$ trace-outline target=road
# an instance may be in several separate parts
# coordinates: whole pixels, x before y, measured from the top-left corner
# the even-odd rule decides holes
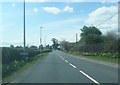
[[[19,77],[18,75],[14,81],[14,82],[19,83],[93,83],[97,84],[104,83],[117,83],[118,81],[118,68],[116,67],[107,65],[103,63],[99,63],[88,59],[80,58],[72,56],[73,55],[66,54],[60,51],[54,51],[50,53],[49,54],[49,55],[37,63],[29,70],[26,69],[26,73],[22,74],[23,75]]]

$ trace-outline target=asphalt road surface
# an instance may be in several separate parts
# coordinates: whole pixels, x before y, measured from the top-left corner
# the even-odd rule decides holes
[[[14,82],[19,83],[93,83],[97,84],[104,83],[118,83],[118,70],[117,65],[110,65],[105,63],[101,63],[93,60],[93,61],[89,59],[80,58],[72,56],[73,55],[66,54],[60,51],[54,51],[50,53],[49,54],[49,55],[43,59],[33,66],[30,70],[26,70],[26,73],[22,74],[23,75],[19,77],[18,75],[14,81]]]

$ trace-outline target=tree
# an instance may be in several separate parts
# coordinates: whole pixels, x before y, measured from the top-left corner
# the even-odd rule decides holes
[[[10,45],[10,48],[14,48],[14,45]]]
[[[24,48],[21,46],[16,46],[16,48]]]
[[[118,48],[119,50],[118,45],[118,40],[119,40],[117,36],[114,32],[107,32],[106,35],[103,35],[104,45],[104,50],[102,51],[107,52],[118,52],[119,51]]]
[[[38,47],[33,45],[32,46],[31,44],[30,49],[38,49]]]
[[[64,40],[60,42],[61,50],[69,51],[70,47],[69,49],[69,42],[65,40]]]
[[[101,36],[102,34],[100,30],[94,26],[89,27],[85,26],[81,29],[82,32],[80,36],[81,36],[81,41],[82,41],[86,44],[95,44],[103,42],[102,41],[102,37]]]
[[[56,50],[58,48],[59,44],[58,45],[58,40],[54,38],[52,38],[51,41],[53,41],[53,46],[52,44],[53,48],[54,49]]]

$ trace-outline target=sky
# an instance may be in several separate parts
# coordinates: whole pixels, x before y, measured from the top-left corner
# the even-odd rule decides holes
[[[80,28],[81,30],[83,26],[96,26],[102,22],[109,18],[113,15],[118,12],[118,7],[117,2],[103,2],[105,1],[97,2],[88,2],[80,1],[80,2],[76,0],[76,2],[71,2],[73,1],[67,0],[65,3],[64,1],[58,2],[53,1],[53,2],[42,0],[33,0],[35,1],[29,0],[29,3],[28,0],[25,4],[25,11],[26,39],[26,45],[30,46],[33,45],[39,46],[40,42],[40,27],[44,27],[42,29],[42,43],[44,46],[50,44],[51,46],[52,42],[51,39],[54,38],[58,39],[58,41],[67,40],[65,41],[74,42],[76,41],[75,37],[77,32],[78,36],[78,41],[80,38],[80,32],[81,34]],[[12,45],[17,46],[23,46],[23,19],[24,21],[23,14],[23,2],[18,1],[20,2],[7,1],[5,2],[1,0],[0,7],[0,46],[8,46]],[[108,21],[100,25],[98,28],[104,34],[110,31],[117,33],[118,31],[118,15],[116,15]]]

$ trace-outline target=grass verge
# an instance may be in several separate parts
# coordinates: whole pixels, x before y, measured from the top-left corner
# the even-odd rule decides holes
[[[100,56],[102,55],[98,56],[97,55],[95,56],[89,56],[91,55],[87,56],[81,55],[80,53],[72,52],[68,52],[68,53],[76,56],[77,57],[82,57],[91,59],[96,60],[104,61],[105,62],[118,63],[119,58],[115,58],[108,56]]]

